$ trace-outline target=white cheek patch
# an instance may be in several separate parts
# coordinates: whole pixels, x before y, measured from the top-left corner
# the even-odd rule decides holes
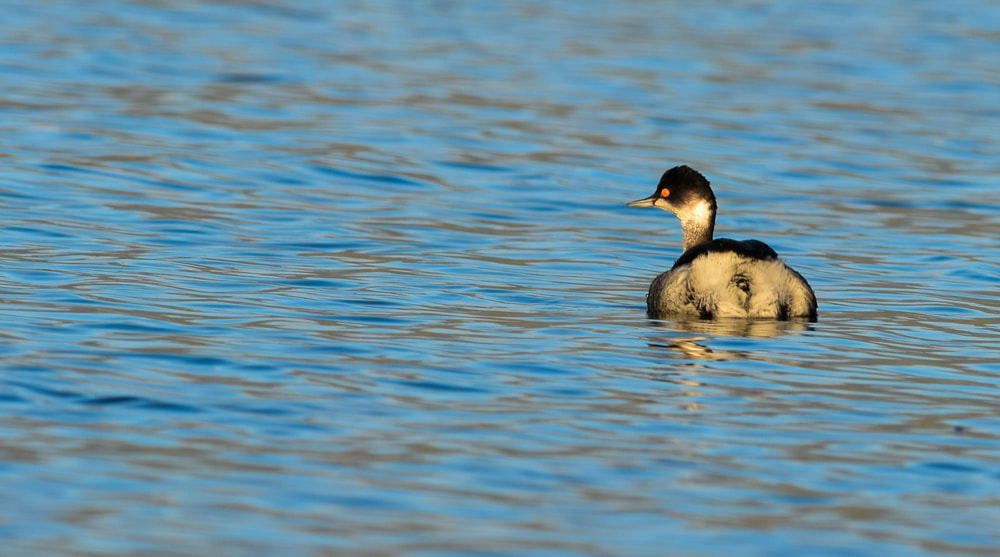
[[[711,204],[706,201],[702,201],[695,205],[690,214],[690,219],[695,222],[701,222],[706,223],[711,219],[712,213]]]
[[[701,201],[696,204],[691,206],[689,210],[682,213],[677,213],[682,222],[682,227],[686,228],[689,226],[698,229],[707,227],[712,218],[712,205],[707,201]]]

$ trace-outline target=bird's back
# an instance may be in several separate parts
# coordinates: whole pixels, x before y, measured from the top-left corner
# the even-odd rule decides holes
[[[647,298],[648,312],[655,317],[678,315],[707,319],[727,317],[816,320],[817,311],[815,295],[805,279],[779,259],[775,251],[762,242],[754,240],[739,241],[721,238],[692,247],[677,260],[671,270],[660,275],[652,282]]]

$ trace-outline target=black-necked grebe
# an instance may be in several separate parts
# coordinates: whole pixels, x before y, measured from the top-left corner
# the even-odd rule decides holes
[[[715,197],[708,180],[700,173],[686,166],[678,166],[664,172],[653,195],[627,204],[632,207],[657,207],[674,213],[682,223],[684,253],[677,259],[672,268],[654,279],[647,295],[647,309],[651,316],[685,315],[705,319],[736,317],[742,318],[799,319],[817,320],[817,305],[814,293],[805,279],[779,259],[775,251],[766,244],[756,240],[737,241],[723,238],[713,239],[717,206]]]

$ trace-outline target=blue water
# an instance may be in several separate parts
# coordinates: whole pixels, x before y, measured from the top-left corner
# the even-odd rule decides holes
[[[7,3],[0,25],[0,187],[3,253],[0,275],[0,538],[4,555],[626,555],[896,556],[991,555],[1000,542],[1000,165],[1000,6],[990,2],[600,2],[52,1]],[[647,283],[680,253],[680,225],[668,212],[626,208],[624,203],[650,194],[661,171],[684,162],[707,174],[720,200],[719,235],[765,240],[810,281],[820,300],[819,323],[651,321],[643,310]]]

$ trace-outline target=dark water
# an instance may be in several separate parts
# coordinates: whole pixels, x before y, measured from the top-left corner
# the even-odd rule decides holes
[[[0,277],[0,541],[5,555],[889,555],[993,555],[1000,541],[1000,109],[1000,7],[990,2],[492,2],[108,1],[8,3],[0,20],[0,208],[4,217]],[[818,324],[647,321],[642,298],[649,281],[679,254],[680,226],[669,213],[625,208],[624,202],[648,195],[661,171],[682,162],[708,174],[720,199],[719,234],[764,239],[810,280],[821,302]]]

